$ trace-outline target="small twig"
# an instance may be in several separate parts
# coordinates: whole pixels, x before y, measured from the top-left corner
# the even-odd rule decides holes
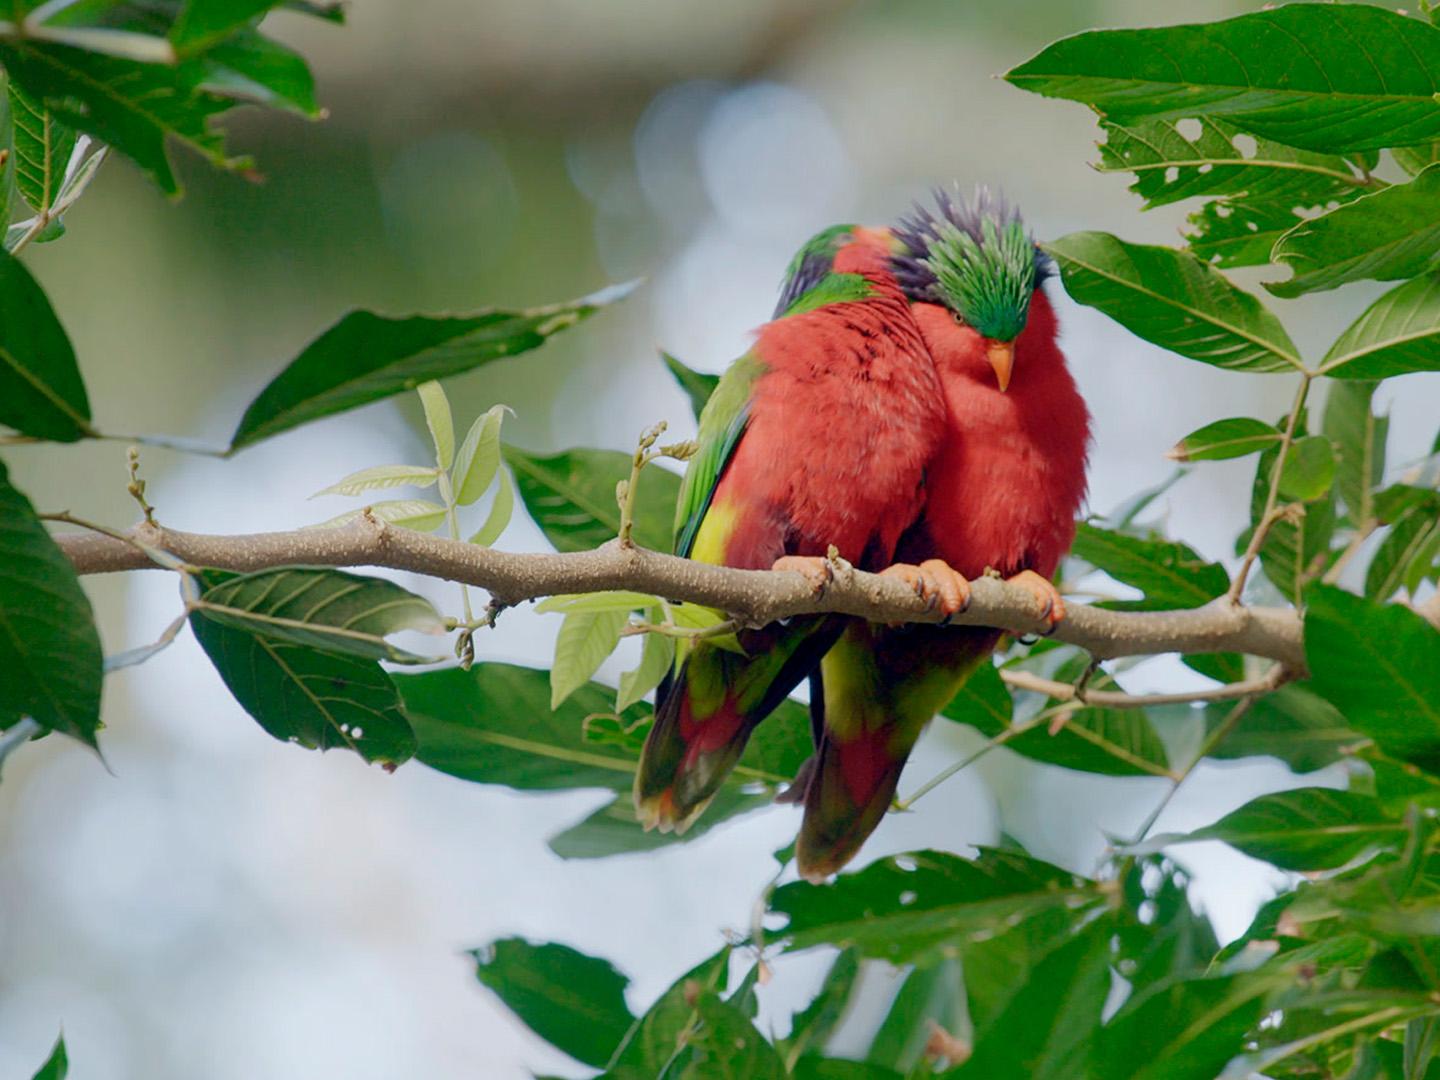
[[[135,446],[130,446],[127,451],[127,464],[130,480],[126,491],[134,498],[141,508],[146,523],[153,526],[156,522],[153,506],[146,499],[146,482],[139,476],[139,448]]]
[[[632,459],[632,467],[628,479],[620,482],[617,486],[616,496],[620,511],[619,543],[622,548],[634,548],[632,535],[635,503],[638,492],[639,476],[644,467],[658,455],[649,452],[668,426],[665,421],[661,421],[642,432]]]
[[[1044,694],[1063,703],[1072,702],[1080,706],[1126,709],[1200,702],[1213,702],[1233,700],[1255,694],[1269,693],[1295,678],[1277,663],[1263,676],[1253,679],[1190,692],[1136,695],[1121,691],[1089,690],[1080,693],[1075,685],[1043,678],[1026,671],[1005,669],[1000,672],[1003,681],[1014,688]]]
[[[39,723],[31,718],[24,717],[0,734],[0,766],[3,766],[4,761],[16,748],[40,733],[43,729]]]
[[[1345,567],[1372,534],[1376,531],[1380,523],[1373,519],[1368,519],[1357,530],[1349,543],[1321,579],[1324,584],[1333,585],[1337,583]]]
[[[703,627],[687,627],[669,623],[630,622],[619,631],[622,637],[653,633],[665,636],[693,641],[725,636],[732,634],[740,629],[740,625],[733,619],[729,619]]]
[[[1238,571],[1226,596],[1232,604],[1239,604],[1249,574],[1271,528],[1278,519],[1276,514],[1281,478],[1311,383],[1314,377],[1309,371],[1305,371],[1290,412],[1272,472],[1265,506]]]

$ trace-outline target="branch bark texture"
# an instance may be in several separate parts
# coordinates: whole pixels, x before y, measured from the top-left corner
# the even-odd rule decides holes
[[[713,566],[612,541],[590,552],[553,554],[509,553],[395,527],[367,516],[338,528],[223,536],[189,533],[143,524],[132,530],[136,540],[193,564],[247,572],[283,565],[368,566],[403,570],[483,588],[505,606],[552,595],[626,589],[702,604],[730,613],[757,626],[796,615],[834,612],[890,623],[939,622],[939,616],[901,582],[838,565],[834,581],[820,594],[798,573],[743,570]],[[1300,620],[1292,609],[1244,607],[1223,597],[1197,609],[1155,612],[1117,612],[1073,603],[1052,636],[1087,650],[1100,659],[1171,652],[1236,652],[1276,660],[1297,677],[1306,672]],[[1041,633],[1045,628],[1037,601],[1029,592],[986,577],[973,582],[970,608],[950,619],[953,624],[991,626],[1019,633]],[[156,568],[140,549],[115,537],[87,533],[58,535],[56,539],[81,575]]]

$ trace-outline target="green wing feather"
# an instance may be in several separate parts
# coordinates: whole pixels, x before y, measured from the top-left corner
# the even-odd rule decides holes
[[[748,424],[750,405],[756,381],[768,368],[752,351],[734,362],[721,379],[701,412],[698,437],[699,449],[690,461],[682,485],[676,508],[674,549],[676,554],[688,556],[720,480]]]

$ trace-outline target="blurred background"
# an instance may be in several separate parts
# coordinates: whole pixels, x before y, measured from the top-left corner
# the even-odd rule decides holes
[[[643,274],[640,292],[542,349],[451,382],[458,424],[498,401],[515,409],[506,437],[535,452],[587,445],[629,450],[641,428],[665,418],[678,438],[693,429],[687,403],[656,359],[661,346],[701,370],[720,371],[769,313],[789,254],[818,227],[841,221],[887,222],[937,183],[1002,187],[1042,238],[1093,227],[1145,242],[1173,242],[1185,205],[1141,216],[1124,178],[1093,171],[1095,126],[1083,108],[1029,96],[994,77],[1055,38],[1089,27],[1217,18],[1259,5],[1213,0],[1157,8],[1140,0],[872,0],[672,0],[662,5],[632,0],[354,0],[346,29],[278,15],[266,27],[311,58],[330,118],[321,124],[247,113],[234,124],[233,144],[256,155],[268,179],[256,185],[183,160],[188,195],[171,206],[124,161],[108,162],[59,241],[27,255],[72,336],[104,430],[179,434],[222,445],[248,399],[305,343],[353,306],[399,314],[547,303]],[[770,808],[663,854],[564,862],[544,842],[609,798],[598,794],[534,797],[468,784],[411,764],[390,776],[350,755],[305,753],[271,740],[236,707],[188,635],[154,661],[107,680],[103,741],[111,771],[73,742],[51,737],[12,756],[0,788],[0,1077],[29,1077],[63,1024],[76,1074],[90,1080],[460,1077],[582,1073],[519,1027],[475,981],[464,950],[509,933],[560,941],[610,959],[632,977],[631,1006],[641,1010],[673,978],[740,929],[799,821],[793,808]],[[1053,288],[1073,368],[1096,416],[1090,508],[1102,512],[1173,471],[1163,454],[1182,434],[1225,415],[1278,416],[1294,391],[1287,379],[1218,372],[1145,346]],[[166,525],[215,533],[296,527],[355,505],[306,497],[354,468],[428,457],[416,401],[399,399],[298,430],[223,462],[148,449],[142,457],[152,499]],[[1164,781],[1100,779],[1028,763],[1002,749],[883,825],[861,858],[926,845],[958,850],[1010,833],[1038,856],[1093,872],[1109,833],[1131,831],[1164,794]],[[132,520],[122,443],[7,451],[14,478],[38,504],[122,526]],[[1204,465],[1159,504],[1166,529],[1212,558],[1226,558],[1246,516],[1252,461]],[[1274,872],[1210,844],[1176,851],[1197,876],[1193,897],[1231,938],[1275,887]],[[179,608],[168,576],[89,579],[108,653],[153,639]],[[1204,825],[1261,790],[1302,782],[1273,761],[1201,770],[1158,822],[1162,831]],[[1392,464],[1422,456],[1440,401],[1436,376],[1391,380]],[[1278,306],[1300,347],[1317,353],[1379,290],[1358,286]],[[545,664],[560,618],[517,610],[478,642],[485,658]],[[762,999],[780,1030],[823,966],[807,956],[782,963]],[[901,782],[910,790],[980,740],[942,721]],[[1181,688],[1196,676],[1163,659],[1134,672],[1132,689]],[[500,546],[539,551],[545,541],[519,514]],[[454,590],[406,580],[453,611]],[[883,972],[870,989],[878,1009],[887,990]],[[1304,782],[1343,783],[1333,770]]]

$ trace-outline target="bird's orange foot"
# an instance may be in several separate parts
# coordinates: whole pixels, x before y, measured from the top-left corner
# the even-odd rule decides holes
[[[1041,609],[1040,618],[1047,623],[1047,633],[1052,631],[1066,616],[1066,609],[1063,599],[1053,583],[1032,570],[1026,570],[1007,579],[1006,584],[1019,586],[1034,596]]]
[[[965,610],[970,602],[971,591],[968,581],[941,559],[929,559],[918,565],[901,563],[893,565],[880,572],[880,576],[895,577],[907,584],[920,596],[937,607],[939,611],[947,617]]]
[[[823,593],[826,587],[833,581],[835,572],[834,565],[828,558],[816,556],[783,556],[775,561],[771,570],[799,573],[809,581],[816,595]]]

